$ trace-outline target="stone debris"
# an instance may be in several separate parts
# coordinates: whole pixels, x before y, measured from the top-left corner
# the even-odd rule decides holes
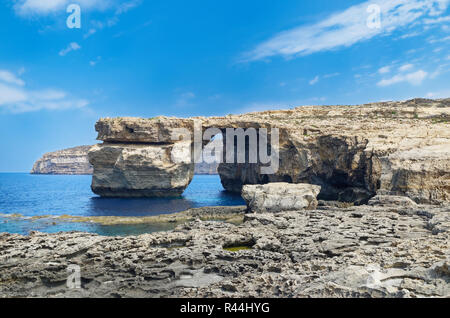
[[[266,185],[245,185],[242,191],[242,196],[247,203],[248,211],[255,213],[273,212],[292,211],[307,209],[311,210],[316,208],[318,204],[317,196],[320,192],[321,187],[316,185],[304,184],[274,183],[271,183]]]

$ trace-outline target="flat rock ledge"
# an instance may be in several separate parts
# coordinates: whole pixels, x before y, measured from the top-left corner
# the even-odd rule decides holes
[[[321,188],[320,186],[308,184],[271,183],[264,185],[247,185],[243,187],[242,196],[246,202],[249,212],[258,213],[271,212],[273,213],[285,211],[293,211],[307,209],[311,210],[316,208],[318,204],[317,197],[320,192]]]
[[[227,223],[196,220],[180,225],[173,231],[127,237],[106,237],[78,232],[49,234],[34,232],[27,236],[0,233],[0,297],[242,297],[450,297],[450,206],[435,206],[419,205],[415,207],[374,205],[343,208],[321,205],[318,209],[276,213],[246,214],[244,223],[237,225]],[[81,269],[81,289],[71,289],[66,286],[69,265],[78,265]]]

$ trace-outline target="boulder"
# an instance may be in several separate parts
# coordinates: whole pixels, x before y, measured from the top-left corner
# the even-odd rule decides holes
[[[141,144],[129,144],[105,143],[94,146],[89,153],[89,159],[94,167],[94,171],[91,188],[93,192],[103,197],[177,197],[181,195],[192,180],[194,171],[194,164],[188,162],[184,163],[174,162],[174,157],[187,157],[185,153],[189,151],[190,143],[180,147],[180,143],[163,145]]]
[[[417,205],[414,201],[409,198],[404,196],[384,195],[377,195],[368,202],[368,205],[373,206],[385,206],[406,207],[417,207]]]
[[[321,187],[316,185],[306,184],[273,183],[272,183],[271,184],[261,185],[245,185],[242,191],[242,196],[247,203],[248,211],[254,213],[259,213],[270,212],[274,213],[284,211],[312,210],[316,208],[318,203],[316,196],[320,193]]]

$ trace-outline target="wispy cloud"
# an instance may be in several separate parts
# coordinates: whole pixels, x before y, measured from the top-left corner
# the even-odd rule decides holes
[[[404,72],[412,69],[415,66],[412,64],[404,64],[406,65],[401,65],[403,66],[399,67],[399,71],[402,72]]]
[[[332,78],[340,75],[340,74],[339,72],[335,72],[335,73],[326,74],[322,77],[327,78]]]
[[[130,10],[139,6],[142,2],[142,0],[129,0],[118,4],[115,8],[115,12],[109,18],[104,21],[92,21],[92,26],[84,36],[85,39],[95,34],[100,30],[108,28],[115,26],[119,21],[119,17],[124,14]]]
[[[89,63],[90,66],[94,66],[101,61],[102,57],[100,56],[98,56],[95,60],[91,60]]]
[[[320,77],[318,76],[316,76],[311,80],[309,82],[310,85],[314,85],[318,83],[320,79]]]
[[[84,38],[87,38],[93,35],[102,29],[114,26],[119,22],[119,17],[130,10],[139,6],[144,0],[129,0],[125,1],[117,0],[80,0],[76,1],[70,0],[8,0],[14,3],[13,7],[16,14],[23,18],[32,19],[40,17],[67,15],[66,9],[69,4],[76,3],[80,5],[82,13],[92,11],[99,11],[107,13],[107,17],[104,21],[91,20],[91,25],[84,34]]]
[[[450,36],[446,36],[448,37],[440,38],[431,38],[427,41],[431,44],[445,42],[450,41]]]
[[[6,70],[0,70],[0,82],[4,82],[10,84],[14,84],[20,86],[24,86],[25,84],[25,82],[14,74]]]
[[[41,110],[61,110],[82,108],[88,105],[88,100],[72,98],[66,92],[56,89],[52,89],[30,90],[25,88],[25,81],[24,81],[12,73],[6,70],[0,70],[0,110],[5,110],[12,113],[18,113],[33,112]]]
[[[82,10],[104,10],[114,5],[116,1],[112,0],[79,0],[75,1],[69,0],[20,0],[16,1],[15,0],[14,9],[16,13],[22,16],[40,15],[44,15],[53,14],[59,11],[65,14],[65,8],[70,4],[75,2],[75,3],[79,4]]]
[[[251,51],[245,54],[240,61],[247,62],[266,59],[275,56],[292,57],[311,54],[317,52],[335,49],[342,47],[347,47],[359,42],[368,40],[376,36],[388,34],[396,30],[419,22],[419,18],[435,18],[445,12],[449,4],[450,0],[379,0],[377,1],[368,1],[334,14],[322,21],[315,24],[302,26],[283,32],[264,42]],[[374,4],[379,4],[381,11],[381,28],[368,27],[367,22],[370,15],[367,11],[368,7]]]
[[[398,74],[392,77],[393,78],[384,79],[378,82],[377,85],[383,87],[384,87],[403,82],[407,82],[413,85],[420,85],[423,81],[423,80],[427,78],[428,74],[427,72],[422,70],[417,70],[419,71],[408,73],[404,73]]]
[[[377,71],[381,74],[384,74],[389,73],[391,69],[390,66],[386,66],[381,68]]]
[[[185,106],[189,106],[191,101],[196,98],[196,97],[195,93],[191,92],[185,92],[180,95],[176,102],[176,106],[180,106],[181,107]]]
[[[318,83],[322,78],[325,79],[327,79],[335,77],[340,75],[339,71],[334,73],[326,74],[322,76],[317,75],[311,80],[309,82],[310,85],[314,85]]]
[[[81,47],[78,43],[74,42],[72,42],[64,49],[59,52],[60,57],[61,56],[64,56],[73,51],[75,51],[81,49]]]

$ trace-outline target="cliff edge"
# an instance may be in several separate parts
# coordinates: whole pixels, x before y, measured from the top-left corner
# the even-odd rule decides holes
[[[89,151],[92,146],[81,146],[48,153],[47,153],[35,163],[31,171],[31,174],[41,174],[64,175],[89,175],[93,173],[93,167],[89,162],[87,156]]]
[[[334,200],[364,204],[376,195],[401,195],[410,197],[417,203],[438,203],[450,200],[450,99],[414,99],[409,101],[375,103],[353,106],[306,106],[288,110],[270,111],[222,117],[199,117],[186,119],[162,117],[148,119],[138,118],[102,118],[96,124],[98,137],[103,143],[92,148],[89,153],[90,162],[94,165],[93,190],[101,195],[112,196],[140,196],[177,188],[180,195],[190,182],[190,178],[181,179],[176,170],[184,168],[183,175],[193,174],[194,165],[176,163],[170,154],[188,159],[186,155],[192,144],[188,141],[174,141],[171,137],[181,129],[193,132],[199,122],[203,131],[213,128],[223,132],[231,128],[279,129],[279,168],[275,173],[268,175],[261,174],[261,165],[252,163],[223,163],[218,167],[223,186],[227,190],[240,193],[244,185],[279,182],[316,184],[322,187],[319,200]]]

